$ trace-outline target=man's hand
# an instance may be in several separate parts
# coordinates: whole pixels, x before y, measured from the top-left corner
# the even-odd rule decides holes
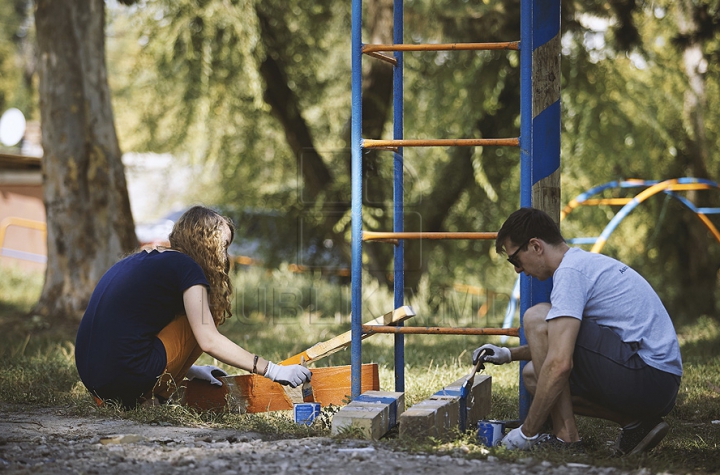
[[[538,434],[532,437],[528,437],[523,434],[521,426],[512,430],[504,437],[499,444],[511,450],[528,450],[534,445],[540,435]]]
[[[208,381],[214,385],[222,386],[223,383],[216,378],[220,376],[227,376],[227,373],[223,370],[213,365],[199,366],[193,364],[186,374],[188,380],[198,379]]]
[[[311,374],[310,370],[303,366],[299,365],[290,365],[286,366],[278,365],[268,361],[268,365],[264,376],[280,384],[289,386],[294,388],[311,379]]]
[[[485,344],[478,348],[473,353],[473,363],[477,365],[477,360],[484,349],[485,352],[484,361],[499,365],[500,365],[512,362],[510,348],[500,347],[490,344]]]

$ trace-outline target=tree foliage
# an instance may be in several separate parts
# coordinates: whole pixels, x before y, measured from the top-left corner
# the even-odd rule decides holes
[[[108,25],[110,77],[121,144],[130,151],[172,152],[179,162],[205,165],[188,197],[221,203],[241,216],[249,210],[283,216],[267,229],[268,256],[287,258],[280,248],[330,242],[347,253],[349,241],[350,2],[322,0],[308,4],[293,0],[151,0],[112,9]],[[614,179],[635,177],[659,180],[684,176],[717,177],[720,169],[717,153],[718,28],[720,13],[712,2],[562,1],[562,171],[563,203],[592,186]],[[405,137],[414,138],[510,137],[519,135],[519,59],[516,52],[405,53]],[[406,230],[495,230],[519,202],[519,154],[516,149],[515,148],[405,149]],[[636,210],[605,249],[635,266],[657,287],[674,315],[714,314],[720,251],[696,217],[658,197]],[[409,0],[405,2],[405,43],[507,41],[519,39],[519,0],[476,2]],[[426,278],[431,286],[446,289],[459,282],[509,291],[514,273],[501,265],[489,242],[406,242],[406,281],[415,289]],[[363,157],[365,228],[391,230],[392,152],[372,152]],[[391,136],[391,67],[373,58],[364,58],[363,131],[371,138]],[[391,1],[366,0],[363,39],[367,43],[391,43]],[[568,234],[589,235],[599,232],[616,209],[605,208],[572,216],[563,226]],[[366,265],[374,277],[388,286],[392,247],[386,244],[366,244]],[[689,196],[700,206],[715,206],[719,198],[708,193]],[[2,0],[0,6],[23,3]]]
[[[347,246],[349,191],[349,4],[327,0],[309,6],[295,2],[151,2],[134,11],[133,21],[141,26],[138,68],[125,90],[136,96],[139,89],[158,99],[142,112],[139,143],[205,158],[213,165],[224,201],[238,206],[280,210],[300,225],[285,229],[291,236],[307,231]],[[680,66],[689,44],[701,44],[707,70],[699,76],[709,91],[718,88],[714,69],[715,9],[709,4],[685,5],[688,22],[679,25],[677,5],[616,0],[612,2],[562,2],[563,53],[563,185],[565,200],[601,182],[619,178],[664,179],[687,175],[717,176],[719,162],[712,154],[700,155],[697,150],[712,150],[716,140],[711,94],[705,92],[694,113],[688,109],[689,70]],[[510,137],[519,135],[519,60],[516,53],[405,53],[405,137],[412,138]],[[518,204],[519,154],[513,149],[405,149],[407,230],[494,230]],[[635,229],[628,239],[641,245],[609,245],[607,251],[651,271],[653,283],[659,288],[702,288],[701,294],[682,299],[683,291],[663,293],[675,313],[692,312],[713,313],[717,254],[695,218],[652,201],[636,212],[640,221],[654,223],[663,209],[663,231]],[[405,42],[509,41],[519,38],[519,1],[475,3],[405,1]],[[487,242],[407,243],[407,279],[415,287],[424,274],[442,288],[460,281],[507,288],[513,274],[492,266],[498,259]],[[366,229],[391,229],[392,153],[375,151],[364,157]],[[368,137],[388,136],[391,109],[387,65],[364,59],[364,129]],[[389,42],[388,1],[366,2],[364,42]],[[376,278],[385,282],[391,266],[391,246],[367,244],[367,267]],[[582,227],[599,230],[606,224],[608,211],[587,215]],[[684,248],[701,245],[693,266],[682,266]],[[704,138],[698,136],[696,113],[702,113]]]
[[[32,2],[25,0],[0,0],[0,25],[2,29],[0,36],[0,113],[12,107],[20,109],[27,118],[37,118],[37,102],[35,73],[36,65],[36,52],[34,32],[32,17]]]

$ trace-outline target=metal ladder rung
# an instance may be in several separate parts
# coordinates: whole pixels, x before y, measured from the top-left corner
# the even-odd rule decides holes
[[[462,50],[467,51],[510,50],[519,50],[520,41],[514,41],[510,42],[480,43],[456,43],[434,44],[366,44],[362,46],[362,53],[366,54],[379,52],[402,51],[458,51]]]
[[[365,139],[362,142],[362,147],[368,149],[393,149],[401,147],[434,147],[438,146],[442,147],[457,146],[519,146],[519,138],[494,138],[492,139],[417,139],[387,140]]]
[[[403,326],[405,327],[393,326],[362,325],[362,329],[363,333],[411,334],[433,334],[456,335],[502,335],[519,337],[519,328],[470,328],[448,327],[419,327]]]
[[[404,239],[433,239],[437,240],[441,239],[472,240],[491,240],[497,238],[497,232],[385,232],[363,231],[362,238],[363,241],[384,241]]]

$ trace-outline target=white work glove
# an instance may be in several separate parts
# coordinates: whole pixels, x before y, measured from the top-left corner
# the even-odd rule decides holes
[[[227,374],[224,370],[212,365],[200,366],[196,365],[192,365],[186,374],[186,378],[189,380],[197,379],[207,381],[214,385],[222,386],[223,383],[216,377],[227,376]]]
[[[534,445],[538,438],[539,434],[529,438],[522,433],[522,426],[512,430],[501,440],[500,444],[510,450],[528,450]]]
[[[311,378],[311,374],[310,370],[303,366],[297,364],[285,366],[275,364],[271,362],[269,362],[264,376],[275,382],[283,385],[287,385],[294,388],[307,381],[309,382]]]
[[[484,361],[499,365],[500,365],[512,362],[510,349],[505,347],[500,347],[490,344],[485,344],[475,350],[472,357],[473,363],[477,365],[477,360],[481,352],[485,350],[485,354]]]

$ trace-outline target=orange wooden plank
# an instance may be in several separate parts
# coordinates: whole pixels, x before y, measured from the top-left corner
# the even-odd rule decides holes
[[[287,388],[262,376],[251,374],[222,377],[223,387],[215,386],[205,381],[196,380],[188,381],[184,393],[183,401],[187,406],[200,410],[237,410],[241,412],[254,413],[283,410],[292,410],[293,404]],[[312,369],[312,383],[315,400],[323,406],[346,404],[351,392],[351,367],[347,365]],[[361,392],[372,390],[379,390],[378,364],[363,364],[362,369],[362,379]]]
[[[304,364],[310,363],[334,353],[350,345],[351,341],[351,330],[323,342],[320,342],[307,349],[280,362],[281,365]],[[389,325],[406,320],[416,315],[414,311],[410,306],[402,306],[395,310],[366,323],[366,325]],[[363,339],[369,336],[369,334],[364,334],[360,337]]]

